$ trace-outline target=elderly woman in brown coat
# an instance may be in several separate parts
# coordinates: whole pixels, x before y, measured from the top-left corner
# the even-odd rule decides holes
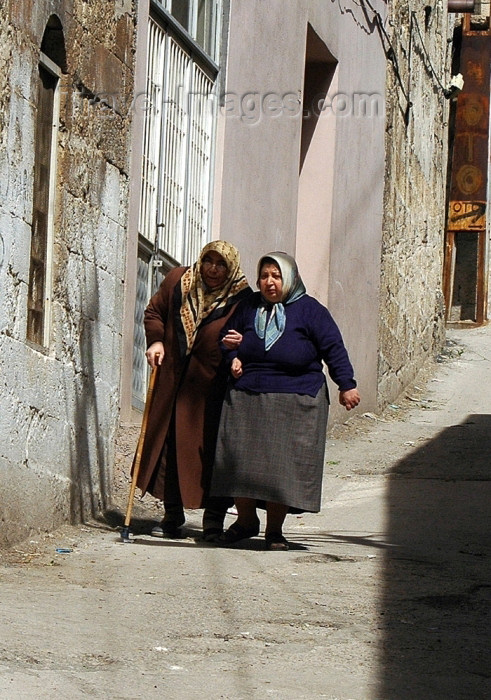
[[[213,542],[222,532],[228,500],[208,497],[220,412],[226,386],[227,376],[218,342],[220,331],[240,301],[252,292],[240,267],[239,253],[234,246],[224,241],[214,241],[204,247],[197,262],[192,267],[177,267],[169,272],[145,310],[144,321],[147,343],[146,357],[151,367],[160,365],[149,416],[137,483],[140,489],[164,501],[165,514],[161,523],[152,529],[152,536],[177,537],[185,520],[184,509],[204,508],[203,521],[203,539]]]

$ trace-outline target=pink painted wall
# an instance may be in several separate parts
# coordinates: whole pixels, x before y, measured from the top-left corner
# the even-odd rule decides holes
[[[249,280],[254,284],[256,260],[267,251],[280,249],[295,255],[309,292],[329,307],[341,328],[353,362],[363,398],[363,411],[376,407],[378,303],[380,268],[380,251],[384,173],[384,119],[385,57],[378,33],[357,3],[348,1],[307,0],[287,3],[283,0],[231,0],[228,61],[218,127],[219,141],[216,163],[215,232],[238,245]],[[330,84],[326,106],[308,135],[303,117],[304,81],[308,24],[312,28],[307,58],[310,62],[332,56]],[[359,94],[378,95],[379,115],[363,115],[356,101]],[[383,14],[386,5],[380,1],[373,4]],[[305,155],[300,173],[300,155]]]

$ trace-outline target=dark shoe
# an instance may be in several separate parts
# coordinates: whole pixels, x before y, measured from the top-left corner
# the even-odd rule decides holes
[[[223,525],[226,514],[226,510],[222,509],[208,507],[204,509],[202,523],[203,532],[202,536],[202,540],[209,543],[215,543],[220,538],[223,533]]]
[[[266,549],[270,551],[289,551],[289,543],[281,533],[269,533],[265,535]]]
[[[167,538],[175,539],[180,537],[181,533],[181,527],[185,521],[184,513],[182,516],[177,519],[164,517],[160,524],[153,527],[150,534],[154,537]]]
[[[223,534],[223,527],[208,527],[203,529],[202,540],[208,543],[216,543]]]
[[[247,527],[241,525],[236,522],[229,527],[217,541],[217,543],[223,546],[231,545],[241,540],[254,537],[259,534],[260,526],[259,518],[255,524]]]

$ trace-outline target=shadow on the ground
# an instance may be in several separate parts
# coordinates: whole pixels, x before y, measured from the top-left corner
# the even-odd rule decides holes
[[[491,593],[490,540],[491,486],[490,481],[491,415],[470,415],[461,423],[443,430],[439,435],[395,465],[387,494],[387,526],[385,543],[371,543],[384,549],[384,589],[379,611],[380,627],[383,633],[380,661],[380,686],[376,698],[404,700],[491,698],[490,613]]]
[[[151,517],[147,514],[138,514],[131,518],[131,532],[138,535],[145,534],[149,534],[152,528],[159,518]],[[105,510],[103,518],[104,522],[114,529],[123,527],[125,519],[125,514],[115,507]]]
[[[163,546],[169,545],[174,546],[194,546],[198,544],[207,548],[215,546],[211,543],[207,543],[201,540],[202,531],[186,524],[182,528],[182,537],[176,538],[151,538],[150,533],[158,518],[142,515],[136,508],[137,514],[131,518],[130,529],[132,542],[152,546],[158,545]],[[115,507],[106,510],[102,522],[111,529],[121,531],[124,525],[125,515],[119,508]],[[265,550],[264,537],[243,540],[228,547],[219,547],[223,549],[239,549],[256,551]],[[308,550],[308,544],[309,536],[299,538],[288,535],[290,550]],[[135,539],[143,536],[149,536],[145,539]]]

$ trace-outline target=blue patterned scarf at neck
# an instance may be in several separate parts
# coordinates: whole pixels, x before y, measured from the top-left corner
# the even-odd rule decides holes
[[[272,252],[262,257],[258,264],[258,283],[262,266],[270,261],[277,265],[282,275],[282,301],[272,304],[261,296],[261,303],[256,311],[255,322],[255,331],[258,337],[265,340],[265,348],[267,352],[283,334],[286,327],[286,317],[285,306],[296,301],[307,292],[298,271],[296,261],[290,256],[282,252]]]
[[[263,300],[261,304],[257,310],[255,318],[255,331],[259,338],[265,340],[265,350],[268,351],[276,341],[280,338],[284,331],[286,326],[286,316],[283,304],[279,302],[272,305]]]

